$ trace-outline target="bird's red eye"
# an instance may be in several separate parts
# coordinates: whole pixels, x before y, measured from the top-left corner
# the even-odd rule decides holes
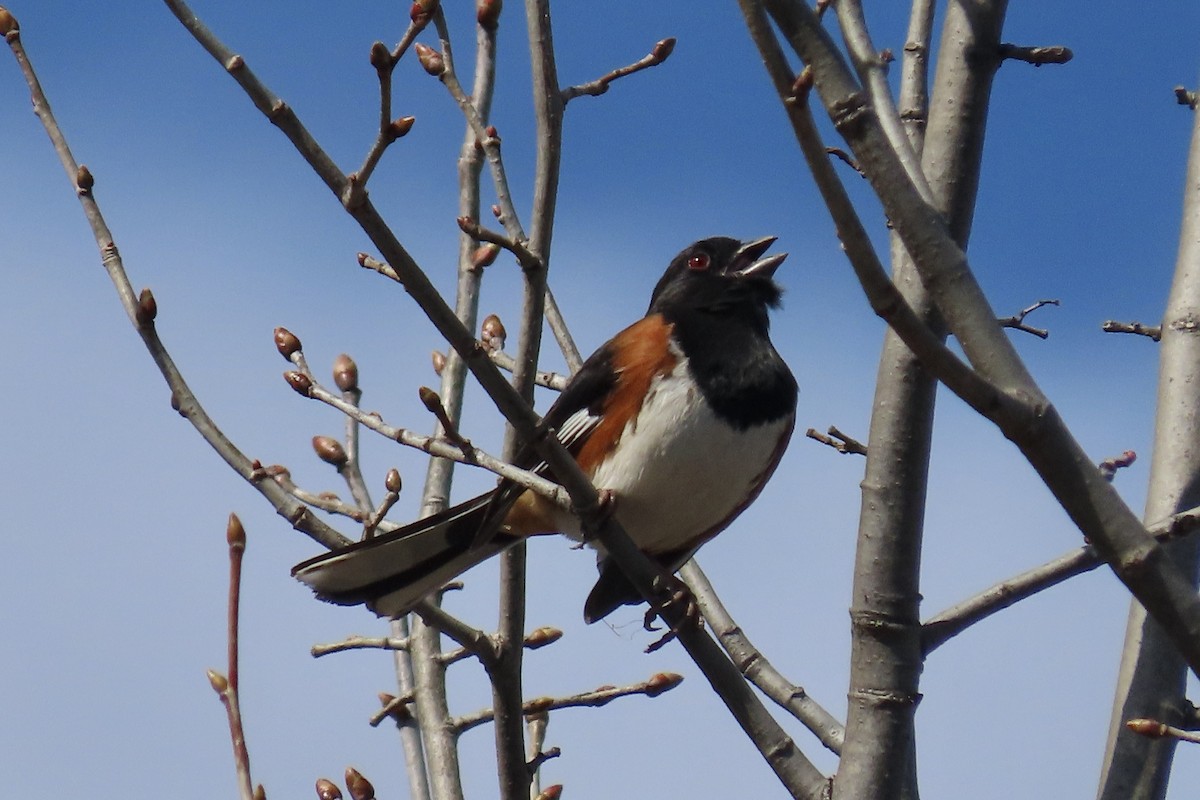
[[[692,255],[688,258],[687,265],[689,269],[697,271],[702,271],[707,269],[710,264],[710,257],[705,253],[697,253]]]

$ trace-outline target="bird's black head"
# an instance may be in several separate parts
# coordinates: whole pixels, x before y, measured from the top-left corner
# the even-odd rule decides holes
[[[673,260],[656,286],[652,295],[649,313],[663,313],[668,316],[679,311],[704,311],[714,313],[737,313],[752,310],[765,321],[767,307],[779,306],[782,289],[773,281],[773,274],[786,257],[786,253],[763,258],[763,255],[776,238],[768,237],[746,242],[727,237],[715,237],[699,241],[680,252]]]

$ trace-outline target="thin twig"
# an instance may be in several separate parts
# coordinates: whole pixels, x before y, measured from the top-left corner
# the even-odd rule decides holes
[[[847,435],[834,426],[830,426],[826,435],[812,428],[807,429],[806,436],[830,447],[843,454],[866,455],[868,451],[866,445],[856,439]]]
[[[1161,326],[1155,326],[1145,325],[1137,321],[1126,323],[1113,320],[1107,320],[1102,325],[1102,330],[1106,332],[1136,334],[1147,337],[1156,342],[1161,341],[1162,334],[1162,330]]]
[[[567,708],[586,707],[601,707],[614,700],[625,697],[642,696],[653,698],[678,686],[683,680],[683,676],[673,673],[657,673],[646,681],[622,687],[606,686],[577,694],[558,698],[548,697],[537,698],[523,703],[522,710],[525,715]],[[454,722],[455,730],[460,734],[491,721],[493,717],[492,709],[484,709],[458,718]]]
[[[999,319],[998,322],[1002,327],[1015,329],[1024,332],[1029,333],[1042,339],[1047,339],[1049,335],[1048,330],[1029,326],[1024,323],[1025,318],[1031,313],[1047,305],[1060,306],[1062,301],[1055,299],[1038,300],[1015,315]]]
[[[1124,468],[1131,466],[1137,458],[1135,451],[1131,450],[1125,450],[1121,455],[1108,458],[1101,462],[1098,466],[1102,474],[1107,480],[1112,481],[1117,471]]]
[[[597,79],[587,83],[568,87],[562,90],[561,95],[564,105],[573,99],[582,95],[598,96],[607,92],[612,82],[618,79],[663,63],[669,57],[675,46],[676,40],[673,36],[658,41],[652,49],[650,53],[629,65],[613,70]]]
[[[1191,743],[1200,743],[1200,733],[1189,731],[1151,719],[1140,718],[1128,720],[1125,724],[1127,728],[1134,732],[1150,738],[1172,738]]]
[[[353,635],[339,642],[313,645],[310,650],[312,657],[317,658],[334,653],[358,649],[406,650],[410,644],[407,637],[366,637]]]
[[[230,441],[207,413],[187,384],[157,333],[154,317],[157,312],[157,303],[140,304],[129,279],[111,232],[106,223],[94,195],[92,175],[77,163],[53,114],[48,101],[20,39],[18,30],[14,30],[5,37],[30,88],[34,109],[50,138],[62,164],[73,184],[99,249],[103,265],[113,283],[122,305],[171,391],[172,407],[188,420],[202,437],[235,472],[251,483],[292,526],[328,548],[349,545],[349,540],[315,516],[309,509],[281,490],[274,482],[255,480],[253,462]],[[90,176],[87,181],[80,181],[83,174]],[[153,308],[154,313],[148,315],[147,308]]]

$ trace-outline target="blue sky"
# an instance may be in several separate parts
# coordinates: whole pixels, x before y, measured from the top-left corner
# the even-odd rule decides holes
[[[0,772],[72,797],[117,787],[199,799],[234,791],[224,716],[203,675],[224,661],[225,516],[235,510],[249,529],[243,635],[243,694],[255,776],[273,796],[304,796],[315,778],[355,765],[390,799],[407,796],[395,735],[365,726],[379,692],[393,689],[388,658],[371,652],[310,659],[310,644],[383,629],[367,613],[317,605],[287,570],[318,549],[276,517],[169,408],[167,391],[116,301],[74,197],[33,114],[14,63],[0,69],[0,139],[6,159],[0,202],[0,346],[9,379],[0,400],[5,427],[6,555],[0,562],[0,597],[9,649],[0,696]],[[353,254],[370,246],[298,156],[159,3],[17,2],[9,6],[76,155],[97,177],[96,192],[136,286],[152,286],[160,305],[159,330],[207,409],[246,453],[288,466],[306,487],[340,489],[336,475],[311,455],[310,436],[339,432],[339,418],[287,389],[270,330],[288,325],[321,371],[343,350],[359,360],[366,406],[418,431],[430,427],[415,387],[434,383],[427,358],[440,341],[402,291],[356,266]],[[834,425],[865,437],[881,326],[862,300],[733,4],[560,3],[554,22],[563,84],[583,82],[639,57],[665,35],[680,40],[667,64],[569,104],[551,280],[581,348],[590,350],[641,313],[663,265],[686,243],[706,235],[775,236],[792,255],[778,276],[788,291],[772,332],[802,385],[800,428]],[[1068,44],[1077,56],[1068,67],[1003,66],[997,81],[970,258],[1001,315],[1045,297],[1063,301],[1029,320],[1053,331],[1048,342],[1017,335],[1018,348],[1095,460],[1134,448],[1143,458],[1116,479],[1134,509],[1143,503],[1153,416],[1157,352],[1149,340],[1101,334],[1103,319],[1157,321],[1170,283],[1191,114],[1174,104],[1171,87],[1195,80],[1200,8],[1152,3],[1131,24],[1128,9],[1014,3],[1004,38],[1023,44]],[[1115,578],[1100,570],[1007,611],[943,647],[927,663],[918,720],[925,795],[1086,797],[1094,791],[1128,601]],[[527,658],[529,694],[569,693],[671,670],[688,678],[670,695],[554,715],[547,740],[564,751],[544,772],[573,796],[778,796],[775,781],[678,647],[646,657],[638,610],[586,628],[579,613],[592,577],[591,557],[545,539],[531,546],[531,624],[564,628],[564,641]],[[841,717],[846,689],[849,587],[862,463],[797,437],[765,495],[699,559],[746,630],[780,668]],[[996,431],[944,395],[934,453],[923,590],[927,615],[1080,542],[1030,470]],[[406,4],[238,3],[196,0],[195,9],[282,96],[345,169],[357,167],[373,136],[377,88],[366,58],[372,40],[396,41],[407,19]],[[463,121],[441,86],[407,61],[397,69],[396,113],[418,117],[412,133],[388,152],[370,190],[406,245],[448,292],[456,248],[454,167]],[[502,63],[495,112],[519,209],[527,209],[533,159],[522,17],[512,2],[501,26]],[[400,467],[408,487],[394,518],[412,516],[424,471],[420,454],[366,437],[364,466],[378,493],[387,467]],[[481,728],[463,739],[468,793],[492,796],[491,735]],[[518,270],[503,257],[488,273],[482,310],[516,318]],[[867,3],[877,45],[900,51],[905,23],[890,3]],[[501,424],[476,389],[464,432],[497,451]],[[487,567],[452,608],[481,625],[493,619]],[[474,666],[453,670],[454,711],[467,712],[488,702]],[[470,61],[469,15],[457,8],[449,19],[461,66]],[[1200,777],[1196,752],[1181,749],[1173,798]],[[490,484],[488,475],[460,473],[456,497]],[[826,770],[834,766],[796,724],[789,727]],[[883,224],[866,199],[867,219],[883,242]]]

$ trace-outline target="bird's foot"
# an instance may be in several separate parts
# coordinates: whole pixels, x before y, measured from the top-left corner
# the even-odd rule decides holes
[[[645,613],[643,624],[644,629],[650,633],[661,629],[653,624],[656,617],[662,617],[665,621],[668,616],[678,616],[677,621],[670,624],[666,633],[646,648],[645,653],[651,653],[661,648],[677,637],[680,632],[686,629],[701,626],[702,622],[699,605],[687,584],[674,575],[665,574],[655,578],[653,587],[658,598]]]

